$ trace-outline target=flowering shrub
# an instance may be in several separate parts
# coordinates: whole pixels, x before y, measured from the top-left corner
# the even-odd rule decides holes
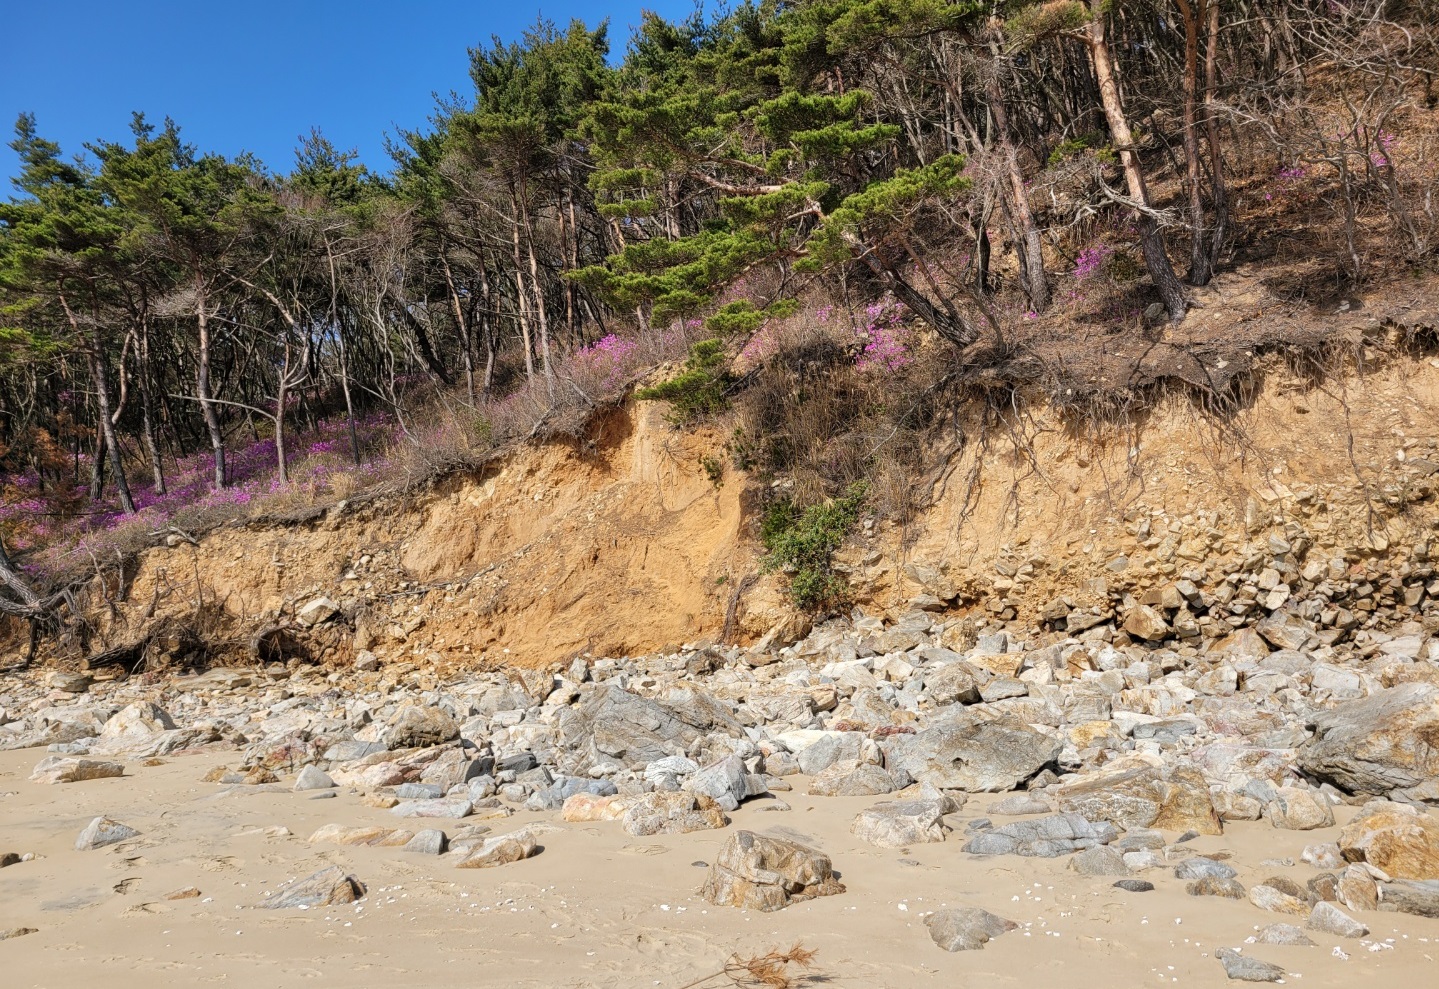
[[[856,360],[856,369],[863,371],[883,370],[893,373],[912,362],[909,344],[908,333],[900,323],[906,309],[895,300],[890,299],[871,304],[865,308],[866,323],[859,333],[862,343],[862,349]]]
[[[636,341],[620,337],[612,333],[573,352],[567,363],[567,370],[607,391],[612,391],[625,383],[633,369],[631,359],[640,346]]]
[[[1099,244],[1081,250],[1077,256],[1073,277],[1080,282],[1087,282],[1102,272],[1107,262],[1113,254],[1113,248],[1105,244]]]

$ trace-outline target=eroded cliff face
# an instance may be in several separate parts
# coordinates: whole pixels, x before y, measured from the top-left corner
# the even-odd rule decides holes
[[[1253,377],[1249,393],[1221,417],[1179,394],[1124,420],[1078,422],[1042,402],[1000,411],[975,404],[960,410],[956,432],[940,438],[918,493],[925,507],[904,525],[867,519],[839,555],[864,613],[894,619],[918,606],[943,618],[958,639],[995,624],[1063,628],[1071,611],[1120,623],[1147,595],[1181,579],[1226,599],[1163,613],[1201,643],[1284,607],[1333,630],[1420,618],[1430,595],[1429,547],[1439,516],[1433,499],[1439,475],[1439,360],[1400,355],[1371,372],[1302,380],[1275,358]],[[642,402],[597,418],[582,439],[549,442],[516,451],[478,475],[456,476],[416,495],[332,509],[319,520],[298,524],[257,523],[143,553],[96,614],[105,645],[132,641],[203,613],[222,650],[254,652],[253,633],[283,626],[308,658],[345,664],[368,652],[380,663],[541,666],[583,655],[632,655],[705,640],[746,644],[800,637],[808,622],[787,609],[780,578],[761,575],[756,530],[760,484],[731,467],[717,486],[706,473],[704,459],[725,457],[723,428],[681,431],[664,422],[662,406]],[[180,654],[194,645],[185,636],[159,635],[147,649]],[[305,617],[306,606],[323,597],[334,604]]]
[[[1047,407],[1032,407],[981,427],[976,413],[960,428],[970,430],[964,449],[935,468],[931,506],[901,533],[881,526],[870,548],[852,547],[844,554],[871,608],[900,613],[917,597],[927,608],[957,602],[976,621],[1054,622],[1075,607],[1122,614],[1147,592],[1184,578],[1210,591],[1227,582],[1235,596],[1212,621],[1197,615],[1200,633],[1220,635],[1242,619],[1300,605],[1315,590],[1349,616],[1328,616],[1331,624],[1405,619],[1422,614],[1432,576],[1428,553],[1439,519],[1434,499],[1439,478],[1439,361],[1405,357],[1364,375],[1351,374],[1314,384],[1274,361],[1258,379],[1243,406],[1219,418],[1178,396],[1131,420],[1081,430]]]
[[[198,601],[217,607],[237,626],[249,629],[296,619],[313,599],[327,597],[342,609],[336,618],[302,634],[314,640],[312,658],[346,661],[362,649],[384,658],[537,665],[579,654],[624,654],[721,634],[734,580],[753,569],[754,551],[743,531],[742,482],[711,484],[699,459],[720,443],[713,433],[677,433],[664,422],[661,408],[648,405],[596,420],[583,440],[548,443],[516,452],[479,476],[455,477],[420,495],[330,511],[321,522],[221,530],[190,544],[144,553],[105,629],[112,640],[140,633],[145,625],[193,611]],[[736,635],[753,635],[754,628],[736,624]]]

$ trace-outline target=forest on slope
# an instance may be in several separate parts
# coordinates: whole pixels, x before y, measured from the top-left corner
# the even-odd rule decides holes
[[[943,411],[945,386],[1029,341],[1094,331],[1153,340],[1184,325],[1195,290],[1243,264],[1265,265],[1275,294],[1332,306],[1387,280],[1428,274],[1439,229],[1434,74],[1439,68],[1439,7],[1431,0],[992,0],[764,0],[672,22],[648,15],[615,61],[607,26],[538,24],[520,40],[471,50],[472,91],[392,141],[393,170],[376,175],[315,130],[285,172],[190,146],[177,122],[133,119],[131,141],[60,149],[27,114],[14,131],[22,168],[0,221],[0,611],[26,619],[53,612],[69,582],[167,534],[185,537],[229,518],[344,499],[478,462],[513,440],[570,428],[644,379],[640,397],[670,401],[674,421],[695,421],[749,395],[730,449],[739,466],[801,475],[785,513],[833,502],[839,513]]]

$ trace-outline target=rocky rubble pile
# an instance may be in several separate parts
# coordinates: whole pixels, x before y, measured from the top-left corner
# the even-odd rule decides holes
[[[447,857],[459,868],[504,866],[543,852],[544,824],[495,835],[491,828],[521,808],[569,821],[609,822],[636,837],[725,828],[734,809],[751,800],[784,810],[782,795],[803,778],[810,797],[873,796],[877,801],[853,820],[853,834],[884,849],[945,840],[961,828],[964,851],[977,855],[1065,856],[1081,875],[1118,878],[1125,889],[1153,888],[1141,875],[1184,883],[1191,894],[1239,898],[1335,936],[1362,937],[1362,913],[1383,910],[1439,915],[1439,645],[1424,620],[1365,630],[1361,618],[1415,608],[1429,592],[1427,566],[1375,584],[1333,564],[1286,564],[1294,546],[1276,544],[1251,574],[1226,576],[1208,591],[1186,577],[1110,609],[1057,601],[1043,630],[999,629],[960,642],[955,626],[922,609],[889,623],[859,614],[820,626],[793,646],[755,650],[700,645],[665,654],[575,662],[560,670],[437,676],[406,663],[327,673],[296,665],[217,670],[161,684],[60,675],[14,679],[0,693],[0,748],[47,747],[35,783],[79,784],[124,773],[122,762],[221,747],[234,755],[213,779],[225,785],[271,784],[293,774],[297,791],[348,788],[396,815],[395,828],[326,827],[310,841],[377,845]],[[844,890],[821,853],[772,836],[740,831],[712,866],[702,893],[713,902],[766,910]],[[1193,855],[1183,837],[1220,834],[1229,821],[1256,821],[1298,832],[1333,826],[1340,805],[1364,807],[1336,845],[1314,844],[1303,853],[1316,874],[1304,887],[1280,877],[1245,888],[1227,863]],[[954,913],[930,922],[935,941],[947,948],[976,947],[1009,929],[1002,918]],[[1010,792],[993,811],[1022,819],[1002,826],[954,817],[974,792]],[[1267,972],[1246,958],[1226,966],[1237,979]],[[125,825],[97,819],[93,848]],[[326,876],[343,886],[363,896],[358,879]]]

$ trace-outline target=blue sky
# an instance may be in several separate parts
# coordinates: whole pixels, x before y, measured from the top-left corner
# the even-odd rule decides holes
[[[631,29],[645,8],[674,19],[692,12],[695,0],[523,0],[466,2],[438,0],[289,0],[235,4],[203,0],[76,0],[9,3],[0,23],[6,42],[0,61],[0,125],[8,145],[18,113],[34,111],[41,135],[59,142],[68,156],[89,140],[128,140],[130,112],[142,109],[154,122],[173,116],[191,144],[232,155],[248,149],[277,171],[289,170],[298,136],[319,125],[339,148],[355,148],[370,167],[388,170],[383,134],[421,125],[433,107],[432,93],[470,92],[467,49],[497,36],[514,40],[541,15],[563,25],[576,16],[592,26],[608,16],[613,58],[622,55]],[[0,197],[8,196],[18,162],[9,147],[0,147]]]

